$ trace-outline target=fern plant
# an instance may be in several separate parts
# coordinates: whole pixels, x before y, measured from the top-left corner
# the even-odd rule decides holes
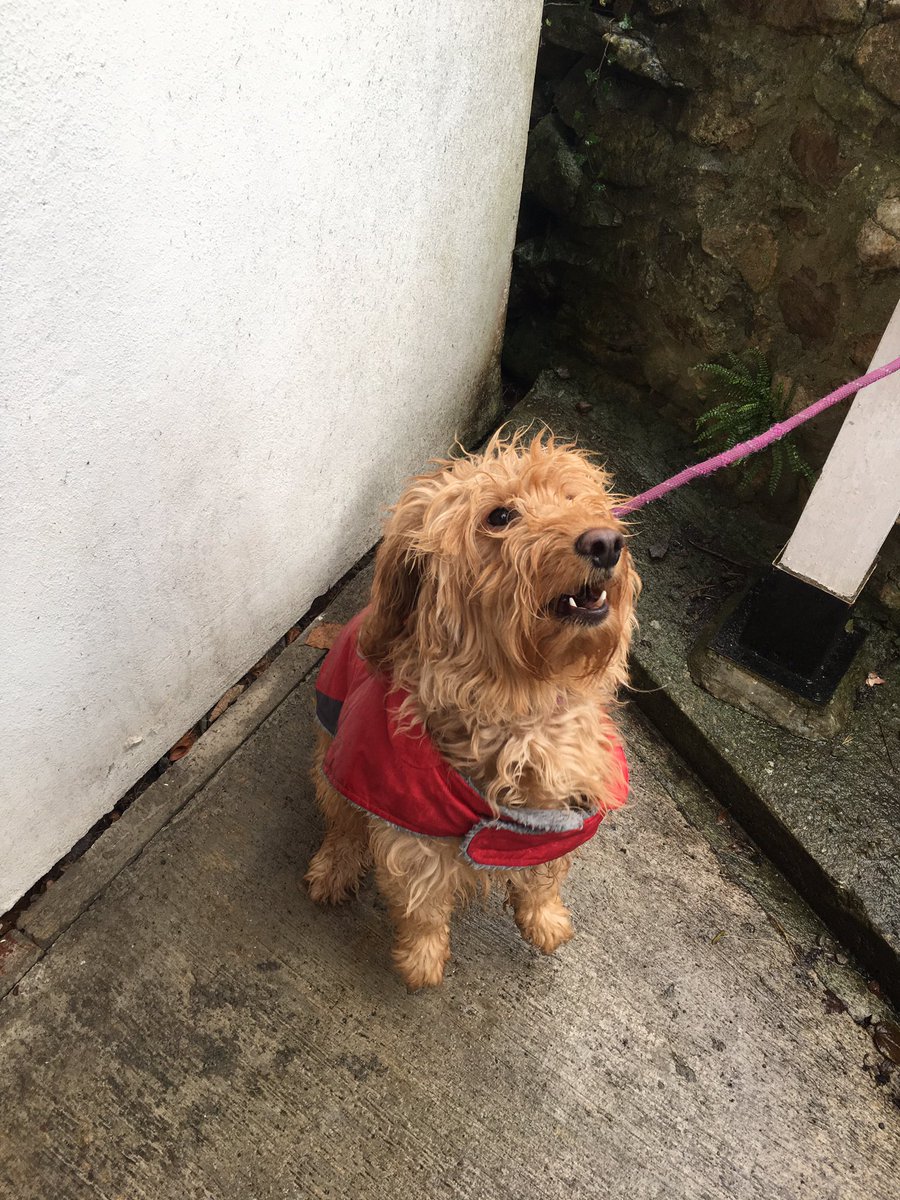
[[[696,369],[711,377],[711,392],[721,401],[696,419],[696,442],[699,450],[706,455],[717,453],[756,436],[787,417],[796,392],[796,383],[786,387],[783,381],[774,382],[770,369],[762,353],[754,348],[742,358],[732,353],[726,356],[724,365],[710,362],[700,363]],[[768,491],[774,493],[786,469],[811,483],[815,473],[798,451],[791,434],[771,445],[768,450],[745,461],[742,465],[742,476],[746,485],[752,485],[759,477],[763,468],[760,459],[769,463]]]

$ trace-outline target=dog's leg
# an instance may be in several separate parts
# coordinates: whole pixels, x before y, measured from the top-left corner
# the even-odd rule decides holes
[[[305,878],[310,896],[316,903],[338,903],[357,891],[360,883],[371,862],[369,846],[367,818],[331,787],[321,772],[321,762],[330,740],[324,730],[320,732],[313,775],[318,804],[325,818],[327,829],[322,845],[312,859]]]
[[[571,859],[563,857],[541,866],[517,872],[508,882],[508,892],[516,923],[523,937],[544,953],[549,954],[571,939],[574,933],[569,911],[562,902],[559,889],[569,869]]]
[[[371,832],[376,883],[387,904],[394,929],[393,959],[409,990],[440,984],[450,955],[450,918],[458,888],[458,868],[453,860],[455,845],[449,854],[444,846],[403,833],[389,826],[380,824]]]

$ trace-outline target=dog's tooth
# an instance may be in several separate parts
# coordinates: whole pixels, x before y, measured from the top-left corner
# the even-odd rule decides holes
[[[607,595],[606,589],[600,595],[598,603],[602,604],[606,601]]]
[[[574,608],[578,607],[575,600],[574,597],[570,595],[568,598],[568,603],[570,607]]]

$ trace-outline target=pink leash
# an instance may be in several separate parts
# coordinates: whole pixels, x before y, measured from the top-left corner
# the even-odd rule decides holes
[[[698,478],[707,476],[764,449],[838,402],[900,369],[900,356],[887,364],[843,385],[789,418],[772,426],[769,430],[728,450],[685,469],[668,479],[641,493],[614,511],[621,518],[655,501]]]

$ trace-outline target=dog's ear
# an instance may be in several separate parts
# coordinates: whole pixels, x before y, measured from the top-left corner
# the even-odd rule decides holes
[[[377,552],[374,577],[370,598],[370,610],[360,631],[359,650],[378,670],[389,670],[393,647],[405,630],[407,623],[415,608],[422,577],[421,562],[401,529],[394,528],[399,524],[395,518],[389,525],[384,538]]]
[[[636,606],[642,587],[642,581],[635,567],[632,556],[626,546],[621,557],[621,576],[620,589],[617,607],[620,625],[619,641],[613,652],[610,668],[615,678],[621,684],[626,684],[628,680],[628,670],[627,663],[629,650],[633,635],[637,627]]]

